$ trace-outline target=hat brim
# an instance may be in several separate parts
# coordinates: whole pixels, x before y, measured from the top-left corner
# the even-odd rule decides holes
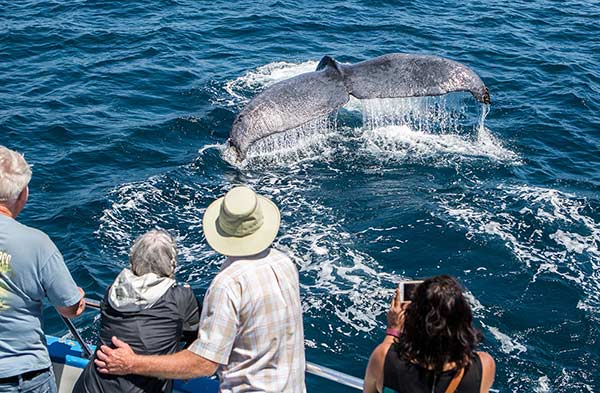
[[[280,214],[279,210],[275,204],[267,198],[257,195],[263,215],[263,224],[257,231],[249,235],[241,237],[232,236],[225,233],[221,230],[217,222],[223,201],[224,197],[218,199],[209,205],[204,214],[203,219],[203,229],[205,237],[210,247],[219,253],[228,256],[248,256],[257,254],[268,248],[272,243],[277,235],[280,224]]]

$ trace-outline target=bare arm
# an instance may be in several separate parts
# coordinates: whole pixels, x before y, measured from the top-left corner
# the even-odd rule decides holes
[[[149,356],[135,354],[128,344],[113,336],[112,341],[116,348],[113,349],[103,344],[96,353],[95,365],[100,373],[121,375],[132,374],[150,376],[167,379],[190,379],[203,376],[208,376],[213,375],[216,371],[218,364],[193,353],[187,350],[183,350],[177,353],[169,355]]]
[[[371,355],[365,375],[363,390],[364,393],[377,393],[383,390],[384,370],[385,358],[392,344],[397,341],[396,337],[386,335],[381,344],[378,345]],[[404,314],[407,304],[400,302],[399,288],[395,290],[395,295],[392,300],[390,308],[387,314],[388,327],[400,331],[402,330],[404,323]]]
[[[70,319],[79,316],[84,311],[85,307],[85,293],[82,288],[78,287],[79,290],[82,296],[79,302],[73,305],[64,307],[56,307],[57,311],[63,316]]]
[[[383,388],[383,378],[385,358],[390,347],[395,341],[392,336],[385,336],[385,337],[382,343],[378,345],[371,355],[365,375],[363,390],[364,393],[379,393]]]
[[[495,376],[495,362],[493,358],[488,353],[484,352],[478,352],[482,365],[482,379],[480,391],[482,393],[488,393],[493,384]]]

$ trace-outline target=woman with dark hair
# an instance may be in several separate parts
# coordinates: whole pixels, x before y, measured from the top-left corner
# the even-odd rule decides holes
[[[492,357],[484,352],[475,352],[476,346],[481,342],[482,334],[472,326],[473,319],[471,309],[457,281],[451,277],[444,275],[431,278],[418,285],[410,302],[401,302],[398,288],[387,315],[388,327],[384,341],[372,352],[365,376],[364,393],[392,392],[429,393],[433,392],[442,393],[487,393],[493,384],[495,372],[495,363]]]

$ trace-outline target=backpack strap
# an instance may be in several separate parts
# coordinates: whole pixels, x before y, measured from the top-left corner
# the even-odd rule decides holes
[[[464,368],[460,368],[455,374],[447,388],[446,387],[445,393],[454,393],[458,387],[464,375]]]

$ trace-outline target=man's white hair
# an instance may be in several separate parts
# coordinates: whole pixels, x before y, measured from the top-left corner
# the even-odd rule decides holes
[[[0,202],[4,202],[17,200],[22,191],[25,189],[31,180],[32,172],[30,167],[22,155],[1,145],[0,146]]]
[[[176,266],[176,261],[177,253],[175,240],[169,233],[163,230],[151,230],[136,239],[130,251],[130,259],[131,269],[135,275],[140,276],[149,273],[154,273],[159,276],[168,277],[172,277]]]

